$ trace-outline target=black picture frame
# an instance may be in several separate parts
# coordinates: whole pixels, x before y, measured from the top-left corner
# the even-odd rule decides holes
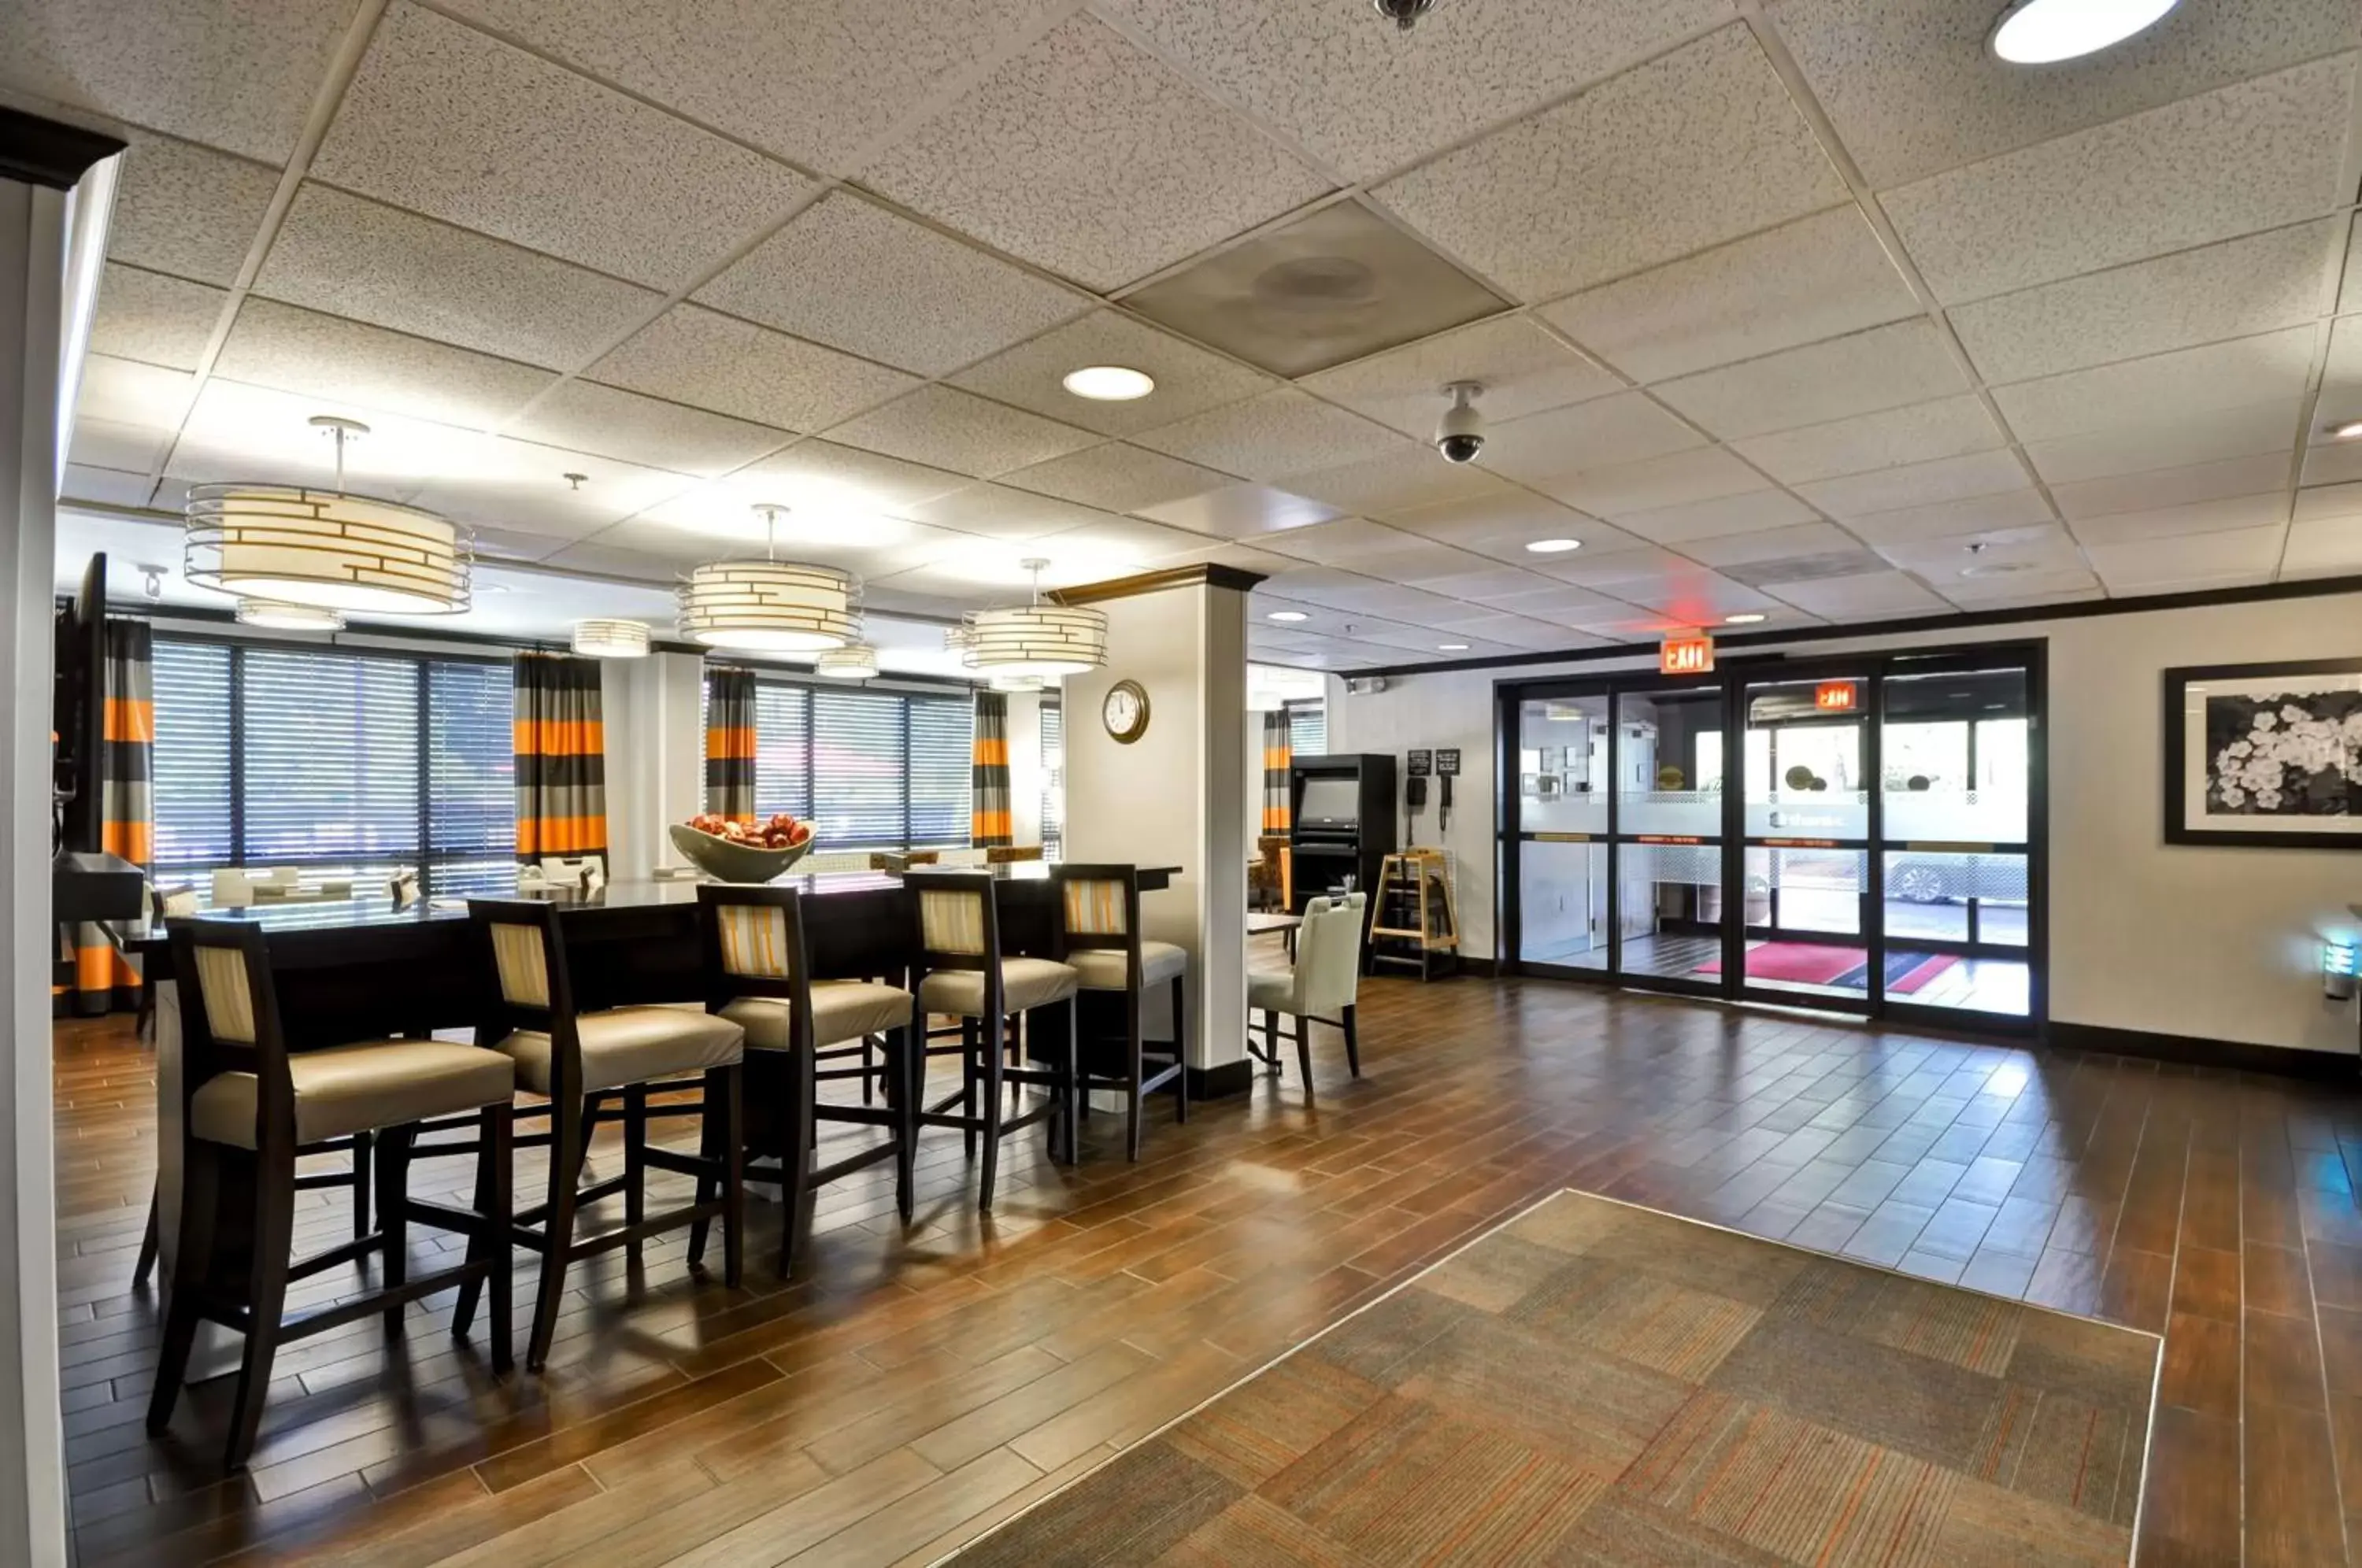
[[[2352,851],[2362,848],[2362,787],[2356,787],[2356,804],[2351,818],[2352,830],[2330,828],[2304,832],[2268,825],[2291,820],[2287,816],[2263,812],[2245,819],[2226,814],[2213,818],[2210,825],[2192,825],[2189,796],[2192,771],[2204,778],[2204,762],[2191,747],[2207,745],[2207,736],[2189,734],[2190,689],[2192,685],[2290,678],[2344,676],[2356,679],[2357,709],[2362,709],[2362,657],[2234,665],[2170,668],[2162,671],[2163,792],[2163,842],[2172,845]],[[2254,829],[2234,824],[2244,819],[2258,823]]]

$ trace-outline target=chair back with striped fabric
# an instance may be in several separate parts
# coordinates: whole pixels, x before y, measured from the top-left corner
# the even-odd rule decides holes
[[[166,922],[174,974],[182,999],[182,1093],[184,1127],[189,1097],[216,1075],[229,1070],[253,1073],[258,1079],[256,1147],[265,1147],[265,1134],[276,1131],[291,1147],[294,1134],[293,1094],[264,930],[250,921],[176,919]]]
[[[998,1017],[1002,988],[1001,944],[995,879],[979,872],[940,871],[906,873],[902,880],[912,900],[918,959],[912,988],[933,970],[979,970],[984,973],[987,1017]]]
[[[1061,960],[1074,951],[1098,949],[1121,951],[1128,955],[1128,977],[1136,984],[1140,976],[1139,867],[1131,865],[1061,863],[1052,868],[1052,878],[1058,893],[1059,944],[1055,952]]]
[[[748,997],[774,998],[789,1003],[792,1047],[810,1050],[811,1021],[809,958],[799,891],[792,888],[746,884],[705,884],[698,888],[702,981],[708,1012],[718,1012],[731,1002]]]
[[[555,1097],[580,1096],[581,1068],[575,1005],[557,903],[537,900],[469,900],[467,908],[478,933],[484,970],[484,1002],[478,1028],[478,1044],[492,1048],[517,1031],[546,1033],[552,1039],[552,1078]]]

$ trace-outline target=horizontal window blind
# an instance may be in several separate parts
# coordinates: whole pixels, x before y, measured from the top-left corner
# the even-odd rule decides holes
[[[811,693],[804,688],[759,683],[756,694],[756,811],[764,819],[785,812],[800,819],[811,816],[812,788],[811,760]]]
[[[434,889],[445,896],[511,892],[515,886],[515,812],[513,738],[513,672],[507,665],[436,662],[426,665],[428,758],[427,835]]]
[[[818,843],[834,848],[965,845],[969,837],[972,787],[973,703],[966,696],[937,696],[763,681],[756,688],[756,810],[765,818],[783,812],[811,822]]]
[[[158,640],[153,646],[155,741],[152,763],[155,860],[158,869],[213,867],[231,862],[234,853],[230,647]]]
[[[244,753],[244,855],[249,864],[267,865],[284,859],[384,861],[420,854],[420,695],[417,665],[405,660],[258,648],[242,649],[241,715]]]
[[[1040,708],[1040,734],[1043,790],[1040,813],[1045,855],[1053,858],[1063,858],[1063,823],[1065,801],[1063,711],[1061,703],[1044,701]]]
[[[974,701],[966,697],[911,697],[907,700],[910,718],[908,844],[918,847],[967,845],[972,826]]]
[[[1285,705],[1290,734],[1290,751],[1296,756],[1325,755],[1327,750],[1325,703],[1318,700],[1289,701]]]
[[[843,846],[902,845],[905,840],[907,773],[905,698],[883,693],[819,690],[811,693],[813,706],[811,772],[817,834],[824,844]]]

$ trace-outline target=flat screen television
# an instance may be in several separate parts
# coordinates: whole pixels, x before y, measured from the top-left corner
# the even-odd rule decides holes
[[[1359,784],[1354,778],[1310,778],[1305,780],[1297,818],[1299,824],[1307,827],[1349,829],[1358,826]]]

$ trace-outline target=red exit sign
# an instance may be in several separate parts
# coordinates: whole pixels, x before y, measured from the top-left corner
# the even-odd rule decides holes
[[[1849,712],[1857,709],[1857,683],[1846,680],[1820,682],[1816,689],[1816,708],[1824,712]]]
[[[1687,675],[1709,673],[1714,669],[1714,644],[1711,636],[1699,635],[1685,637],[1667,637],[1661,644],[1660,673],[1670,675]]]

